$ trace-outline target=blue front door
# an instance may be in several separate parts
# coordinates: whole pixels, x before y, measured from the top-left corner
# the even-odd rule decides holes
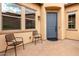
[[[46,20],[47,24],[47,38],[50,39],[54,39],[52,38],[56,39],[57,37],[57,13],[55,12],[47,12],[47,22]]]

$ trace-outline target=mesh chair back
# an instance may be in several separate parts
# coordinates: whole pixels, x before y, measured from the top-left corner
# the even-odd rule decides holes
[[[12,42],[10,41],[15,40],[15,37],[13,33],[10,33],[5,35],[6,41],[7,42]]]
[[[38,35],[38,32],[37,31],[33,31],[33,35]]]

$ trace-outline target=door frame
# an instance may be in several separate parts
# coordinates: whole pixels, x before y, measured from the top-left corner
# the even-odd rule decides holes
[[[47,13],[56,13],[57,17],[56,24],[56,29],[57,27],[56,31],[57,29],[56,34],[56,39],[58,39],[58,12],[56,11],[47,11],[46,14],[46,40],[47,38]]]

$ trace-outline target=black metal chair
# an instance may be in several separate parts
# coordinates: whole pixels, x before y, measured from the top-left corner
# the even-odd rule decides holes
[[[38,30],[34,31],[33,32],[33,40],[31,41],[35,42],[35,46],[38,40],[40,40],[42,44],[43,39],[42,41],[42,35],[41,34],[36,31]]]
[[[8,33],[10,34],[6,34],[5,37],[7,46],[6,47],[5,54],[4,54],[5,56],[8,48],[8,46],[14,46],[15,54],[15,56],[17,56],[16,47],[17,45],[22,44],[23,46],[23,50],[24,48],[23,38],[21,37],[15,37],[13,33]],[[16,38],[22,39],[20,41],[16,41],[18,40]]]

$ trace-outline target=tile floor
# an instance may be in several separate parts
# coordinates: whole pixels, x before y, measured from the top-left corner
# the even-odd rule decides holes
[[[71,40],[64,40],[54,41],[50,41],[47,40],[43,41],[42,45],[39,41],[36,45],[34,43],[26,44],[25,47],[24,51],[22,46],[18,47],[17,48],[17,52],[18,56],[79,56],[79,41]],[[14,56],[14,49],[10,49],[12,50],[7,51],[7,56]],[[2,55],[1,53],[0,55]]]

